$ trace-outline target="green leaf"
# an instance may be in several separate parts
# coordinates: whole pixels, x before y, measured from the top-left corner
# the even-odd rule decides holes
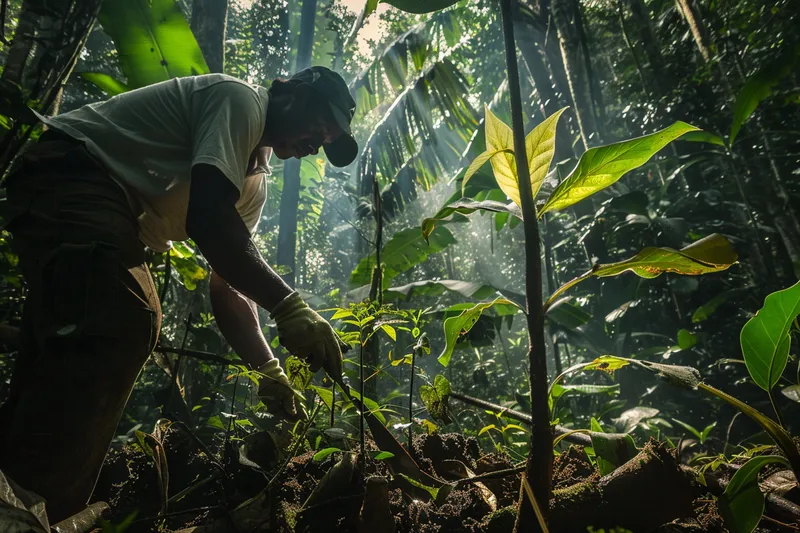
[[[692,323],[698,323],[707,320],[710,316],[714,314],[720,305],[721,305],[733,295],[735,291],[724,291],[696,309],[692,316]]]
[[[754,382],[764,390],[770,391],[779,380],[787,364],[791,342],[790,331],[792,324],[800,313],[800,281],[789,288],[775,292],[767,296],[763,307],[741,329],[740,340],[742,351],[747,368]]]
[[[100,11],[99,19],[104,31],[110,35],[116,45],[120,64],[130,88],[137,88],[173,78],[208,73],[209,70],[199,46],[176,0],[105,0]]]
[[[630,271],[643,278],[654,278],[666,272],[684,275],[700,275],[725,270],[737,261],[738,256],[724,237],[718,234],[712,234],[680,250],[675,250],[670,248],[650,247],[646,248],[630,259],[610,264],[595,264],[591,270],[559,287],[548,300],[548,305],[569,288],[591,277],[611,277]]]
[[[371,414],[373,415],[384,425],[386,424],[386,420],[384,415],[382,414],[381,409],[377,402],[367,397],[364,397],[363,402],[364,406],[368,409]],[[349,394],[360,401],[361,397],[359,393],[352,389],[350,389]]]
[[[480,201],[469,198],[462,198],[447,205],[441,209],[432,217],[424,219],[422,223],[422,232],[426,239],[431,233],[438,222],[449,220],[456,213],[467,215],[471,214],[477,211],[488,211],[508,215],[512,215],[518,219],[522,218],[520,208],[514,203],[507,204],[503,202],[492,200],[484,200]]]
[[[561,115],[567,108],[565,107],[554,113],[539,124],[526,136],[525,143],[533,198],[535,199],[548,172],[555,152],[555,139],[558,121]]]
[[[444,321],[444,329],[446,344],[445,348],[439,356],[438,361],[444,366],[448,366],[449,362],[458,339],[461,335],[466,334],[475,324],[485,310],[497,304],[516,305],[512,302],[503,298],[498,298],[491,302],[479,303],[465,310],[460,314],[456,316],[448,318]]]
[[[783,78],[793,72],[800,56],[800,45],[796,45],[793,49],[785,51],[774,61],[765,66],[748,79],[740,91],[733,106],[733,115],[730,138],[730,143],[733,143],[741,127],[757,107],[761,101],[770,96],[773,87]]]
[[[396,232],[383,248],[381,255],[381,259],[385,266],[383,279],[384,287],[388,287],[391,280],[399,274],[408,270],[427,259],[429,255],[438,252],[457,241],[447,229],[438,226],[428,237],[427,241],[416,227]],[[350,276],[350,282],[355,285],[365,285],[370,283],[373,269],[375,265],[375,256],[372,255],[361,260]]]
[[[486,426],[485,426],[479,430],[478,435],[479,436],[483,435],[483,434],[493,430],[499,431],[495,424],[490,424]]]
[[[685,329],[680,329],[677,335],[678,339],[678,346],[683,350],[687,350],[691,348],[697,344],[698,340],[697,335]]]
[[[327,409],[331,410],[333,405],[333,401],[334,397],[333,392],[330,388],[326,388],[313,385],[308,388],[314,390],[318,395],[325,405]]]
[[[603,433],[605,433],[604,432],[601,425],[598,420],[594,417],[591,417],[590,426],[592,432]]]
[[[95,85],[106,93],[110,97],[126,92],[129,90],[128,86],[107,74],[99,72],[82,72],[79,75],[86,80]]]
[[[564,181],[555,189],[539,212],[540,216],[548,211],[564,209],[602,190],[616,182],[626,173],[643,165],[662,148],[685,133],[699,130],[694,126],[678,121],[669,127],[649,135],[604,146],[591,148],[583,153],[576,167]]]
[[[752,533],[760,521],[764,511],[765,499],[758,485],[758,473],[766,464],[777,463],[788,464],[784,457],[772,455],[752,457],[748,462],[741,466],[731,479],[723,494],[718,500],[718,505],[725,525],[731,533]]]
[[[685,134],[681,137],[681,141],[695,142],[702,143],[712,144],[724,147],[726,146],[724,139],[718,135],[702,130],[692,131]]]
[[[374,455],[373,459],[377,461],[380,461],[388,459],[395,457],[393,453],[385,451],[381,451]]]
[[[422,14],[430,13],[444,9],[456,3],[459,0],[382,0],[382,2],[391,5],[396,8],[409,13]]]
[[[383,331],[394,341],[396,342],[397,338],[397,336],[395,328],[390,325],[386,324],[384,324],[380,326]]]
[[[433,418],[447,424],[451,422],[449,411],[449,398],[451,394],[451,389],[449,381],[442,375],[437,375],[434,379],[433,385],[422,385],[419,390],[420,396],[426,408]]]
[[[300,391],[306,390],[309,386],[313,377],[309,365],[295,356],[290,355],[285,359],[284,367],[289,380],[293,388]]]
[[[328,447],[330,448],[325,448],[319,451],[315,454],[312,459],[315,462],[320,462],[332,454],[338,452],[343,451],[339,448],[333,447]]]
[[[591,431],[590,435],[592,442],[592,446],[596,454],[598,467],[600,471],[601,476],[605,476],[634,457],[638,452],[632,437],[628,434],[607,433]]]
[[[703,438],[701,432],[689,424],[678,419],[672,418],[672,421],[676,423],[688,431],[698,439],[702,442]]]
[[[494,115],[489,108],[485,105],[485,132],[487,151],[476,159],[467,171],[471,177],[486,161],[490,160],[498,186],[516,205],[521,207],[521,201],[514,153],[513,136],[511,128]],[[535,198],[548,171],[555,151],[555,136],[558,119],[566,108],[563,108],[546,119],[534,128],[526,137],[526,153],[529,168],[532,193]]]
[[[468,167],[464,175],[462,182],[462,195],[465,195],[466,186],[471,177],[478,172],[483,165],[497,155],[502,153],[505,154],[509,154],[513,155],[513,149],[503,148],[504,149],[488,150],[477,156]]]

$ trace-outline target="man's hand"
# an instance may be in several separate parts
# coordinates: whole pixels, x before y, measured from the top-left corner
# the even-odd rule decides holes
[[[299,294],[295,291],[278,304],[273,310],[271,314],[276,323],[280,342],[288,351],[298,357],[305,359],[309,364],[312,372],[316,372],[322,367],[336,383],[342,383],[342,343],[330,324],[303,301]]]
[[[280,418],[291,421],[297,420],[299,418],[295,402],[295,392],[291,385],[287,376],[281,367],[278,359],[273,358],[256,370],[265,376],[260,378],[258,396],[262,399],[268,411]]]

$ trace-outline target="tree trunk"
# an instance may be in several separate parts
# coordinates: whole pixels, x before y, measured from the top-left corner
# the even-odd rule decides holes
[[[284,162],[283,189],[280,206],[278,243],[276,264],[281,266],[288,267],[289,271],[283,275],[284,280],[291,286],[295,286],[297,223],[300,189],[300,160],[292,158]],[[317,0],[303,0],[301,14],[301,20],[296,65],[296,72],[311,66],[311,57],[314,41],[315,24]]]
[[[537,92],[541,101],[545,116],[551,116],[566,104],[557,96],[555,83],[551,81],[549,72],[540,51],[539,43],[543,40],[540,29],[515,17],[515,32],[517,42],[524,60],[527,65]],[[560,161],[574,156],[565,122],[561,121],[558,126],[558,133],[556,137],[556,151],[555,160]]]
[[[196,38],[211,72],[220,73],[224,71],[224,59],[228,5],[228,0],[194,0],[192,9],[191,28]]]
[[[638,36],[638,39],[641,44],[653,75],[655,89],[658,95],[663,95],[670,87],[670,78],[665,71],[663,55],[648,12],[643,0],[626,0],[635,23],[635,30]]]
[[[567,79],[582,141],[585,149],[599,140],[599,133],[592,103],[592,98],[589,75],[586,69],[586,63],[577,20],[570,0],[553,0],[552,5],[553,20],[556,28]]]
[[[698,19],[689,1],[690,0],[675,0],[677,8],[687,22],[699,52],[702,57],[704,62],[708,62],[711,57],[710,49],[705,39]]]
[[[4,100],[0,111],[14,121],[12,128],[4,133],[0,146],[0,174],[4,173],[13,158],[29,136],[31,129],[29,125],[37,123],[27,107],[28,103],[39,112],[54,112],[53,104],[75,65],[81,50],[96,20],[102,0],[69,1],[59,0],[25,0],[20,11],[17,28],[0,79],[0,100]]]

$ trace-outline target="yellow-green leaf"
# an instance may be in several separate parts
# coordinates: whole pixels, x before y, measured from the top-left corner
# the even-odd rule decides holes
[[[616,182],[626,173],[643,165],[662,148],[685,133],[700,130],[696,126],[679,121],[666,128],[652,134],[587,150],[581,157],[576,167],[570,174],[553,192],[539,213],[540,216],[547,211],[564,209],[594,194]]]
[[[498,149],[496,150],[488,150],[478,155],[472,162],[465,172],[462,182],[462,195],[464,195],[467,183],[474,174],[487,162],[495,156],[499,154],[510,154],[513,156],[513,149]]]
[[[555,152],[555,140],[557,125],[560,116],[567,108],[565,107],[556,112],[535,127],[527,136],[525,141],[533,199],[535,198],[547,174]]]
[[[518,205],[521,206],[514,155],[513,136],[511,128],[494,115],[486,105],[485,110],[485,132],[487,152],[497,154],[490,159],[496,181],[501,190]]]

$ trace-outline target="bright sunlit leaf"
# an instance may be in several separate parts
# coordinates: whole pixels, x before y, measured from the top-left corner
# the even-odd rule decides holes
[[[540,216],[546,212],[566,208],[608,187],[620,179],[624,174],[645,164],[662,148],[685,133],[700,130],[694,126],[679,121],[666,128],[655,133],[632,139],[590,149],[583,153],[576,167],[570,174],[552,193],[545,204],[539,212]]]

